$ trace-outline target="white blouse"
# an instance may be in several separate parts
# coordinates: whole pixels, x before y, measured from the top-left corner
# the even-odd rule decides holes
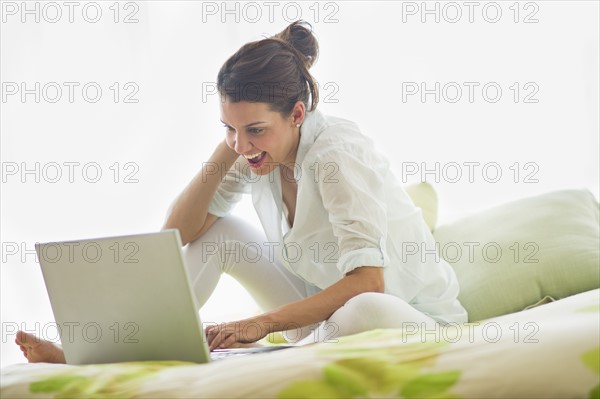
[[[324,289],[338,281],[347,273],[360,266],[376,266],[384,268],[385,292],[400,297],[415,308],[442,323],[463,323],[467,321],[467,313],[457,298],[459,287],[453,269],[435,250],[435,240],[424,220],[420,209],[415,206],[390,168],[387,159],[375,149],[371,140],[362,134],[355,123],[341,118],[325,115],[317,110],[307,113],[301,128],[294,176],[282,176],[278,166],[268,175],[258,176],[252,173],[246,161],[240,158],[226,175],[214,196],[208,212],[221,217],[229,213],[242,194],[251,194],[253,203],[268,240],[265,244],[269,251],[269,258],[283,265],[303,280],[311,293]],[[293,227],[289,227],[282,197],[281,178],[296,179],[298,186],[296,209]]]

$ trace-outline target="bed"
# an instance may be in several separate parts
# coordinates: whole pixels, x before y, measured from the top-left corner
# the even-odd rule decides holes
[[[170,398],[256,397],[295,398],[385,397],[425,398],[600,398],[600,245],[598,200],[587,190],[562,190],[516,201],[486,210],[443,226],[436,226],[436,195],[431,186],[421,184],[407,188],[442,248],[456,248],[457,244],[477,241],[482,247],[488,244],[511,256],[493,257],[481,251],[460,259],[449,250],[440,251],[454,268],[461,286],[460,300],[469,312],[469,324],[447,325],[434,330],[423,330],[409,323],[400,329],[375,330],[326,342],[256,355],[233,357],[206,364],[178,362],[137,362],[101,365],[14,364],[1,369],[1,397],[6,398],[135,398],[139,397]]]
[[[410,325],[402,329],[374,330],[328,342],[257,355],[232,357],[202,365],[180,362],[138,362],[103,365],[74,366],[47,364],[17,364],[2,369],[2,398],[21,398],[53,397],[68,398],[133,398],[144,397],[167,398],[262,397],[288,398],[389,397],[420,398],[424,397],[447,398],[598,398],[600,393],[600,345],[598,341],[600,321],[600,290],[595,289],[527,310],[461,326],[449,326],[437,330],[421,331]]]

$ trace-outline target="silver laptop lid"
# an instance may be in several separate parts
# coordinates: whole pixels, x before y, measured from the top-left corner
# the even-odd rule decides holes
[[[67,364],[86,364],[149,360],[176,360],[203,363],[209,361],[209,352],[188,277],[178,229],[169,229],[154,233],[46,243],[36,243],[35,247],[41,267],[56,322],[59,330]]]

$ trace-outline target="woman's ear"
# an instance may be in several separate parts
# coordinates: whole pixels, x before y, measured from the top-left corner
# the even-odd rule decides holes
[[[306,111],[305,104],[301,101],[297,101],[295,104],[291,114],[291,121],[292,125],[302,124],[304,120]]]

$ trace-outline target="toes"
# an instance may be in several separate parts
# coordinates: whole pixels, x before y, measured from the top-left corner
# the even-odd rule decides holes
[[[40,339],[34,335],[19,330],[17,332],[15,341],[18,345],[27,347],[31,348],[40,342]]]
[[[18,331],[17,332],[15,342],[20,345],[25,345],[29,339],[31,335],[20,330]]]

